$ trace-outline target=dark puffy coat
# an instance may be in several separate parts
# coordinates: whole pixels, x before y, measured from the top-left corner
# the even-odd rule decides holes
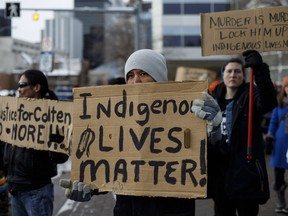
[[[265,203],[269,198],[269,189],[267,173],[265,161],[264,147],[261,127],[260,127],[263,114],[272,110],[277,104],[276,93],[270,78],[268,65],[264,63],[257,70],[255,74],[255,80],[256,86],[254,87],[253,114],[252,150],[252,158],[249,162],[246,157],[247,153],[248,122],[249,106],[249,84],[243,83],[239,88],[234,98],[234,105],[232,109],[232,125],[229,145],[223,145],[223,142],[219,142],[214,146],[208,145],[208,190],[209,196],[217,196],[216,194],[220,188],[224,189],[223,194],[225,192],[229,199],[238,200],[243,200],[256,202],[260,204]],[[224,111],[225,103],[225,98],[226,88],[224,83],[220,83],[215,89],[212,96],[218,101],[222,111]]]
[[[4,170],[7,177],[7,180],[10,192],[18,191],[31,190],[39,188],[51,182],[51,177],[57,175],[57,163],[63,163],[68,160],[68,155],[60,153],[23,148],[7,144],[6,143],[4,150]]]
[[[117,195],[116,204],[114,211],[114,216],[195,216],[195,200],[193,199],[174,198],[156,197],[147,197],[135,196]]]
[[[1,141],[0,142],[0,170],[3,171],[4,169],[3,159],[4,155],[4,147],[5,143]]]

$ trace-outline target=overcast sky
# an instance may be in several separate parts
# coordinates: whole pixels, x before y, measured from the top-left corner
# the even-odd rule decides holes
[[[53,12],[47,11],[40,11],[36,12],[40,15],[39,21],[33,21],[32,16],[35,11],[29,11],[21,10],[21,18],[12,18],[12,37],[14,38],[31,42],[40,42],[41,38],[41,31],[44,27],[46,19],[53,19]],[[36,9],[44,9],[42,8],[49,9],[72,9],[74,6],[74,0],[19,0],[15,1],[7,0],[9,1],[4,0],[0,0],[0,8],[5,8],[6,2],[20,2],[21,8],[23,9],[27,8]]]

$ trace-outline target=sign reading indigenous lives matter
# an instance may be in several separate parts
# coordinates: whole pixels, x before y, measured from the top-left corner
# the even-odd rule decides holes
[[[74,94],[72,162],[71,180],[77,180],[82,181],[101,191],[112,191],[117,194],[189,198],[206,197],[207,189],[206,151],[207,133],[206,122],[196,117],[190,110],[194,99],[203,97],[202,92],[207,90],[207,81],[191,82],[144,83],[140,85],[120,85],[78,88],[74,89]]]
[[[0,140],[20,147],[31,148],[39,150],[47,150],[69,154],[69,142],[72,131],[72,102],[63,102],[52,100],[36,99],[32,99],[12,97],[8,97],[0,96]],[[57,131],[65,137],[62,143],[49,142],[49,134],[56,134]]]
[[[270,7],[248,10],[236,10],[225,12],[209,13],[201,14],[202,47],[202,55],[204,56],[208,55],[229,54],[238,54],[246,50],[257,50],[261,52],[268,51],[283,51],[288,50],[288,6],[281,6],[277,7]]]

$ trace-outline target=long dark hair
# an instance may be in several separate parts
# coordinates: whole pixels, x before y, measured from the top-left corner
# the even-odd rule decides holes
[[[41,98],[51,99],[54,100],[58,100],[58,99],[55,93],[49,89],[48,82],[48,81],[46,77],[42,71],[33,69],[31,69],[24,71],[21,75],[21,76],[24,75],[27,79],[29,84],[33,86],[37,85],[38,84],[41,86],[40,91]]]

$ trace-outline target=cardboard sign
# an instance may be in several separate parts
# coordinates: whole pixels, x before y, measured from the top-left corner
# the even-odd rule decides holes
[[[200,68],[184,67],[178,67],[176,73],[175,81],[196,80],[207,80],[211,82],[215,80],[216,80],[217,74],[217,73],[218,72],[207,69]]]
[[[62,102],[50,100],[38,99],[40,100],[14,97],[0,97],[0,139],[3,141],[16,146],[41,150],[47,150],[69,154],[69,142],[72,131],[72,102]],[[56,134],[57,130],[64,135],[64,139],[62,143],[49,142],[49,134]]]
[[[148,83],[129,85],[116,85],[74,89],[73,134],[71,179],[82,181],[101,191],[112,191],[118,194],[145,196],[179,197],[186,198],[206,197],[207,174],[206,169],[206,139],[207,135],[206,122],[196,117],[191,111],[192,102],[196,98],[202,98],[202,92],[207,90],[207,81],[192,82]]]
[[[202,56],[224,54],[239,54],[246,50],[257,50],[261,52],[272,51],[283,51],[288,50],[288,35],[287,16],[288,6],[281,6],[277,7],[269,7],[250,10],[236,10],[224,12],[201,14],[202,47]]]

